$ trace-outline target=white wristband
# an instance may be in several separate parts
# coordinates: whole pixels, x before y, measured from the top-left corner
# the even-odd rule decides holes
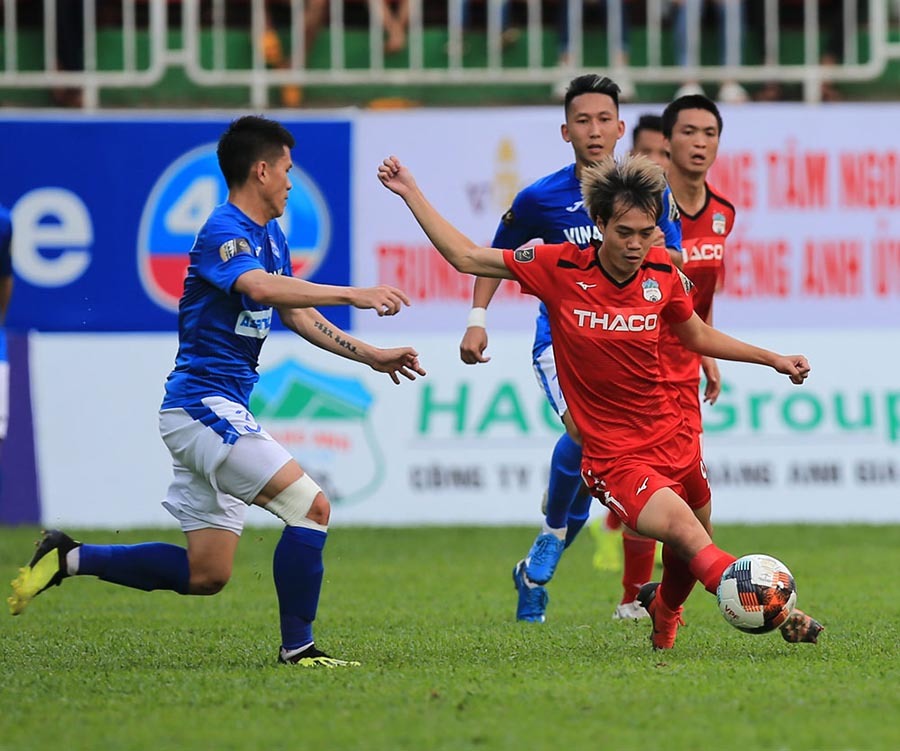
[[[487,309],[483,307],[474,307],[469,312],[467,322],[467,327],[477,327],[486,328],[486,315]]]

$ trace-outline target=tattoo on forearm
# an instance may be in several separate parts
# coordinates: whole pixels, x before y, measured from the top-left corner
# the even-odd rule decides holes
[[[332,329],[322,322],[316,321],[313,325],[322,332],[327,337],[331,339],[340,347],[354,353],[357,352],[357,348],[355,344],[339,335]]]

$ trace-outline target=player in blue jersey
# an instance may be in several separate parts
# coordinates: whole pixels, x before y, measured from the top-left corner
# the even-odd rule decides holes
[[[575,162],[540,179],[520,191],[503,217],[492,242],[493,247],[516,249],[531,240],[539,239],[546,244],[570,242],[584,249],[601,241],[599,231],[584,209],[579,179],[583,169],[612,154],[619,139],[625,134],[625,124],[619,117],[619,87],[610,78],[590,74],[577,77],[570,82],[564,101],[565,122],[561,127],[562,139],[572,145]],[[543,526],[527,555],[514,566],[513,577],[518,593],[517,620],[544,622],[548,597],[545,586],[551,579],[564,549],[571,544],[589,517],[591,498],[582,482],[580,439],[558,383],[546,307],[542,303],[539,309],[532,355],[535,374],[548,400],[566,428],[557,442],[552,455]],[[487,362],[486,310],[500,283],[499,279],[477,278],[474,285],[473,304],[465,334],[460,345],[461,360],[468,364]],[[680,222],[670,193],[667,188],[663,197],[664,204],[659,225],[671,254],[680,261],[681,249]]]
[[[0,205],[0,442],[5,441],[7,434],[9,410],[9,366],[7,352],[6,330],[4,324],[12,293],[13,283],[12,263],[11,258],[12,226],[10,212],[6,207]],[[0,477],[0,486],[2,486],[2,477]]]
[[[20,613],[36,595],[70,575],[85,574],[140,590],[173,590],[181,594],[210,595],[220,591],[229,579],[248,504],[260,505],[286,523],[274,555],[273,573],[280,611],[281,643],[278,662],[334,667],[359,664],[332,658],[316,647],[312,632],[323,576],[323,552],[330,515],[329,500],[289,453],[257,423],[247,404],[257,377],[258,354],[270,328],[273,307],[284,324],[312,344],[387,374],[396,382],[425,374],[412,347],[379,349],[344,333],[325,319],[313,306],[348,304],[391,316],[410,303],[404,293],[392,287],[359,288],[322,285],[291,277],[290,248],[275,219],[284,212],[290,188],[292,135],[278,122],[248,115],[233,122],[218,142],[218,160],[229,189],[228,201],[214,210],[196,238],[179,310],[179,347],[174,369],[168,379],[159,418],[161,435],[173,458],[174,476],[163,504],[182,525],[188,548],[160,543],[133,545],[92,545],[78,543],[57,529],[45,533],[29,565],[21,569],[8,602],[14,615]]]

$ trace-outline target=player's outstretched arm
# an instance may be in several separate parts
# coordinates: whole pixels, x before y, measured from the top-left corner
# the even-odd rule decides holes
[[[315,308],[297,308],[287,307],[278,309],[279,315],[285,326],[319,348],[367,365],[376,371],[388,374],[396,384],[400,384],[400,375],[409,380],[426,375],[418,360],[418,353],[412,347],[378,348],[366,342],[351,336],[327,320]]]
[[[411,305],[407,295],[400,289],[387,285],[366,288],[319,284],[296,278],[270,274],[260,269],[254,269],[239,276],[233,287],[234,291],[246,295],[259,304],[281,308],[302,308],[347,305],[362,309],[374,309],[379,316],[396,315],[405,306]]]
[[[789,376],[791,381],[796,384],[802,384],[810,372],[810,366],[805,356],[799,355],[781,355],[734,338],[707,325],[694,313],[687,321],[672,325],[672,329],[685,347],[702,355],[723,359],[765,365],[773,368],[778,372]]]
[[[499,278],[514,278],[503,261],[503,250],[479,247],[447,221],[428,201],[417,185],[412,175],[406,167],[402,166],[396,157],[392,156],[385,159],[378,169],[378,177],[384,186],[402,198],[434,246],[449,263],[460,272],[480,276]]]

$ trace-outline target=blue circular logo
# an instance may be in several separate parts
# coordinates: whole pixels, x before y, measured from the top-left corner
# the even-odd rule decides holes
[[[151,190],[142,214],[138,238],[138,265],[141,281],[148,295],[165,310],[177,311],[189,262],[189,252],[199,231],[214,208],[227,200],[228,191],[218,166],[216,143],[195,148],[176,159],[161,175]],[[290,246],[293,274],[305,279],[315,273],[325,256],[330,242],[331,220],[325,199],[313,180],[295,165],[290,174],[292,185],[285,212],[279,221]]]

